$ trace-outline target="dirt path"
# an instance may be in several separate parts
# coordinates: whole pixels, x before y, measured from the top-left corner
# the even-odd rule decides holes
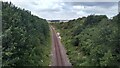
[[[51,66],[71,66],[71,65],[67,57],[65,48],[63,46],[60,41],[60,39],[59,39],[57,34],[54,28],[51,26],[50,29],[51,29],[52,37],[52,59]]]

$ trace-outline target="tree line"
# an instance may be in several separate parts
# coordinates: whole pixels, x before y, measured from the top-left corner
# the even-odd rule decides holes
[[[120,12],[119,14],[113,17],[113,19],[109,19],[106,15],[89,15],[88,17],[84,17],[72,20],[68,21],[70,22],[62,23],[64,22],[58,23],[54,23],[50,24],[52,25],[57,29],[55,30],[60,31],[62,38],[63,45],[65,45],[65,47],[67,50],[67,54],[73,66],[120,66],[119,63],[120,65],[120,36],[119,32],[120,33],[119,29],[120,25],[119,18],[120,20]]]
[[[49,63],[49,52],[50,48],[49,44],[50,44],[49,40],[50,37],[49,32],[49,28],[48,24],[46,20],[38,17],[34,15],[32,15],[30,11],[23,9],[17,7],[10,2],[11,3],[6,2],[2,2],[2,65],[3,67],[7,66],[11,67],[18,66],[47,66]]]

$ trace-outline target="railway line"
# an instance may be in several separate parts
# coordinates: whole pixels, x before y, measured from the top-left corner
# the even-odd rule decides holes
[[[71,65],[67,57],[65,48],[64,47],[61,43],[57,33],[53,27],[51,25],[50,30],[51,28],[52,38],[52,61],[51,66],[71,66]]]

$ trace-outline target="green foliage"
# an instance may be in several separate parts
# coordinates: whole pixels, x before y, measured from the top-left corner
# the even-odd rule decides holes
[[[84,24],[86,25],[91,24],[97,23],[101,21],[103,19],[108,17],[104,15],[97,16],[99,15],[91,15],[87,17]]]
[[[113,17],[113,19],[109,19],[104,15],[91,15],[85,18],[86,17],[75,19],[77,20],[72,20],[66,23],[60,23],[51,24],[55,27],[60,31],[62,37],[62,41],[65,46],[67,50],[67,53],[69,57],[70,61],[71,62],[73,66],[120,66],[120,48],[119,41],[120,43],[119,27],[120,27],[119,23],[120,14],[116,15],[118,16]]]
[[[3,37],[2,46],[3,44],[2,52],[3,50],[2,56],[3,54],[2,60],[3,66],[42,66],[47,65],[49,64],[48,60],[49,56],[49,50],[50,46],[48,44],[51,42],[48,42],[50,37],[49,32],[49,27],[47,21],[31,14],[30,12],[23,9],[18,8],[13,5],[13,4],[5,2],[2,2],[2,25]]]
[[[79,45],[79,39],[78,38],[74,38],[72,41],[72,45],[77,46]]]

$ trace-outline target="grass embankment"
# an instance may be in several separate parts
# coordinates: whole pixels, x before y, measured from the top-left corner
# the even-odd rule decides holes
[[[15,6],[11,3],[6,2],[2,2],[2,34],[2,64],[3,68],[5,66],[13,67],[18,66],[34,66],[32,67],[39,66],[48,66],[50,63],[50,56],[51,42],[49,26],[48,22],[44,19],[43,19],[31,14],[31,12],[27,10],[19,8]]]
[[[56,29],[57,31],[61,33],[62,41],[62,42],[67,50],[67,53],[69,57],[70,61],[71,62],[73,66],[119,66],[120,60],[120,47],[118,38],[120,38],[120,35],[118,33],[118,27],[120,27],[118,21],[118,17],[119,19],[120,14],[110,19],[109,19],[104,15],[91,15],[87,17],[79,18],[75,20],[72,20],[68,22],[64,23],[52,23],[52,24]]]

